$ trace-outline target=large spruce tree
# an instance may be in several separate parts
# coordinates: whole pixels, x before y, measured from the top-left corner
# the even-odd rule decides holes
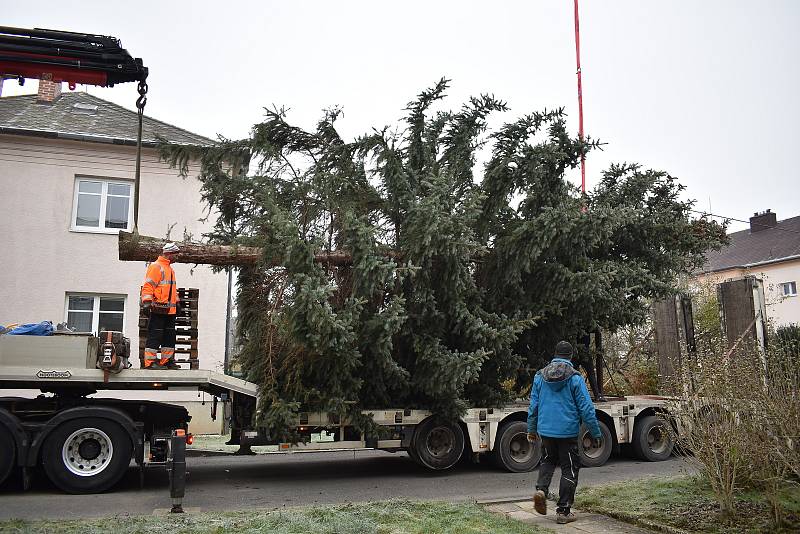
[[[268,111],[264,121],[254,126],[250,138],[200,150],[166,146],[164,156],[185,171],[191,158],[200,158],[204,199],[217,218],[210,242],[264,247],[264,263],[240,270],[238,303],[241,350],[237,358],[247,378],[261,385],[260,423],[282,438],[286,424],[300,410],[325,410],[358,418],[359,410],[377,407],[428,408],[452,418],[471,405],[499,404],[528,389],[532,371],[544,363],[558,338],[574,340],[588,332],[642,322],[648,301],[673,293],[677,277],[700,263],[705,251],[720,244],[725,230],[710,220],[690,218],[691,202],[680,200],[682,186],[670,175],[629,165],[614,166],[605,173],[596,188],[583,197],[564,177],[596,143],[570,137],[562,110],[532,113],[489,133],[486,120],[490,113],[507,111],[506,104],[488,95],[472,98],[457,111],[439,111],[448,83],[444,79],[408,104],[403,124],[374,131],[351,141],[342,139],[335,128],[339,110],[326,111],[313,132],[290,125],[283,110]],[[349,260],[337,265],[314,262],[316,251],[347,251]],[[488,154],[486,164],[478,164],[478,154]]]

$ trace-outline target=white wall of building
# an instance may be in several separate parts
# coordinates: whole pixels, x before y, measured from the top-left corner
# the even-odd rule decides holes
[[[740,268],[701,275],[696,278],[697,281],[703,283],[707,282],[718,283],[722,281],[747,275],[756,276],[764,281],[764,294],[767,307],[767,316],[769,321],[777,327],[794,323],[800,324],[800,295],[784,297],[781,290],[781,284],[794,281],[800,290],[800,260],[793,260],[777,263],[757,266],[744,269]]]
[[[800,289],[800,261],[793,261],[767,265],[751,269],[750,272],[763,279],[768,316],[774,323],[776,327],[793,323],[800,324],[800,296],[796,295],[784,297],[781,291],[781,284],[794,281],[796,286]]]
[[[138,298],[146,267],[145,262],[123,262],[118,259],[118,236],[112,233],[90,233],[71,230],[76,177],[83,176],[130,181],[134,179],[135,147],[19,136],[0,135],[0,296],[0,324],[37,322],[49,319],[55,324],[66,320],[66,294],[76,292],[126,296],[124,328],[134,350],[138,349]],[[198,221],[205,215],[200,197],[200,182],[193,178],[180,178],[175,171],[159,161],[154,149],[143,149],[139,217],[139,232],[144,235],[164,237],[172,224],[171,238],[181,240],[185,231],[197,238],[213,224]],[[200,288],[198,350],[201,368],[223,371],[227,282],[225,273],[213,273],[209,267],[177,264],[175,269],[178,286]],[[146,399],[200,402],[196,394],[181,392],[151,392]],[[203,427],[206,431],[219,428],[221,421],[212,424],[197,417],[192,427]],[[119,392],[112,395],[130,398],[139,395]],[[138,357],[133,357],[134,365],[138,367]]]

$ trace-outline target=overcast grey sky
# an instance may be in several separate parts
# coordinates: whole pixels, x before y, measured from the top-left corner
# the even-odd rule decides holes
[[[208,136],[242,137],[272,104],[291,108],[290,121],[311,129],[323,108],[338,105],[345,109],[339,131],[349,137],[398,121],[408,100],[443,76],[453,79],[448,104],[456,109],[467,96],[489,91],[508,102],[512,111],[496,119],[505,121],[532,110],[565,106],[577,134],[577,109],[572,0],[510,1],[305,1],[82,2],[0,0],[3,25],[47,28],[113,35],[150,68],[148,115]],[[586,163],[589,187],[610,162],[634,161],[678,176],[700,208],[743,219],[770,207],[781,219],[800,214],[794,129],[800,117],[798,86],[800,79],[800,1],[709,1],[581,0],[581,32],[586,133],[608,143],[603,152],[593,152]],[[132,83],[109,89],[89,88],[91,93],[133,109],[136,95]],[[4,95],[36,90],[33,81],[22,88],[7,80]]]

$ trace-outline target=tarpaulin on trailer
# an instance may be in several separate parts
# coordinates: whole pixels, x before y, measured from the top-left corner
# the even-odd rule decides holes
[[[53,324],[49,321],[41,321],[43,322],[25,324],[18,326],[6,334],[9,335],[21,335],[44,336],[48,336],[53,334]]]

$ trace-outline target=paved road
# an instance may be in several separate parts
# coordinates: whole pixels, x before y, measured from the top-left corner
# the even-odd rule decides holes
[[[516,474],[499,471],[487,464],[461,464],[446,473],[432,473],[417,466],[403,453],[392,454],[380,451],[359,451],[318,454],[264,455],[247,457],[215,456],[187,458],[190,472],[184,506],[210,510],[228,510],[352,502],[398,498],[426,500],[450,500],[524,498],[530,496],[537,472]],[[143,490],[139,490],[138,471],[131,469],[113,492],[99,495],[64,495],[50,485],[44,476],[39,475],[31,491],[20,492],[17,480],[0,491],[0,519],[68,518],[134,514],[151,514],[156,509],[169,508],[169,496],[165,471],[155,470],[147,473]],[[582,470],[580,476],[582,486],[655,475],[676,475],[686,470],[685,464],[677,459],[655,463],[617,459],[602,467]]]

